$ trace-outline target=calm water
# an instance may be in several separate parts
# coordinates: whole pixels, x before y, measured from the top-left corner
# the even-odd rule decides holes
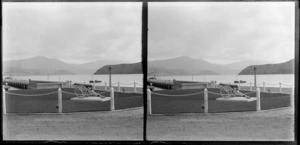
[[[47,75],[43,76],[13,76],[14,79],[21,79],[26,80],[30,79],[34,80],[55,81],[65,81],[70,80],[74,83],[89,83],[90,80],[99,80],[103,82],[109,82],[109,75],[52,75],[48,77]],[[116,83],[120,82],[120,85],[123,86],[131,86],[128,84],[132,84],[134,82],[138,83],[138,85],[142,85],[143,79],[143,75],[141,74],[126,74],[122,75],[112,75],[111,79],[113,84]],[[100,85],[104,85],[103,83]]]
[[[170,80],[177,79],[175,80],[197,81],[217,81],[217,83],[233,83],[234,80],[245,80],[247,84],[240,84],[243,85],[249,85],[250,81],[253,85],[254,80],[254,76],[252,75],[238,75],[240,76],[234,75],[199,75],[197,76],[156,76],[157,78]],[[37,80],[62,81],[71,80],[72,82],[87,83],[91,80],[93,79],[97,80],[101,80],[103,82],[109,82],[109,76],[107,75],[59,75],[53,75],[49,76],[14,76],[15,79],[22,79],[29,80],[27,79]],[[256,80],[257,78],[257,84],[261,86],[263,82],[267,83],[266,86],[279,86],[279,82],[283,83],[282,87],[290,87],[290,85],[294,85],[294,74],[282,74],[278,75],[257,75]],[[123,75],[112,75],[112,83],[115,83],[120,82],[122,86],[126,86],[128,84],[135,82],[141,85],[142,85],[143,75],[141,74],[125,74]],[[289,86],[284,86],[287,85]]]
[[[156,76],[157,78],[164,79],[172,80],[174,79],[178,80],[195,81],[217,81],[217,83],[234,83],[235,80],[244,80],[247,82],[244,84],[240,84],[243,85],[250,85],[249,83],[251,82],[253,86],[254,80],[254,76],[252,75],[206,75],[191,76],[193,75],[189,76]],[[258,85],[262,85],[263,82],[267,83],[266,84],[266,86],[279,86],[279,82],[283,83],[282,84],[282,87],[292,87],[289,85],[294,85],[294,74],[284,74],[276,75],[278,74],[274,75],[257,75],[256,77],[256,81]],[[284,85],[288,85],[289,86],[284,86]]]

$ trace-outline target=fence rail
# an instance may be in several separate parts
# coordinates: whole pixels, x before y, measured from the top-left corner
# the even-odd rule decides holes
[[[42,94],[20,94],[8,92],[4,92],[7,94],[19,96],[43,96],[57,93],[59,91],[53,91],[55,92],[51,92]]]
[[[263,83],[256,84],[257,89],[258,87],[262,89],[262,92],[273,92],[286,93],[290,94],[292,89],[291,88],[295,86],[292,84],[285,84],[280,82],[278,83],[267,83],[263,82]],[[249,90],[251,91],[256,88],[255,87],[254,83],[250,82],[245,84],[249,84],[247,85],[242,85],[238,84],[239,88],[242,90]],[[285,86],[287,87],[282,87]]]
[[[3,91],[2,96],[3,101],[2,107],[3,105],[3,114],[7,114],[6,109],[6,95],[26,96],[31,96],[29,97],[36,96],[43,96],[48,95],[57,94],[58,100],[57,98],[58,103],[57,106],[58,114],[64,113],[62,111],[63,105],[62,107],[63,103],[62,102],[63,94],[75,95],[76,97],[76,94],[71,92],[66,91],[62,91],[61,87],[60,89],[59,87],[57,91],[55,91],[42,94],[19,94],[8,91],[5,91],[4,87],[3,89],[2,87]],[[110,93],[110,110],[113,111],[115,110],[114,104],[115,106],[114,93],[115,92],[112,86],[111,89],[108,91],[102,92],[98,94],[101,94]],[[128,93],[143,93],[141,92],[125,92]],[[122,91],[121,93],[123,93]]]
[[[163,94],[149,91],[151,90],[149,89],[147,89],[147,112],[150,116],[152,113],[152,104],[151,100],[152,94],[163,96],[178,97],[187,96],[198,95],[202,93],[204,93],[204,103],[203,110],[204,108],[204,113],[208,113],[208,102],[209,94],[219,95],[222,96],[221,93],[212,92],[207,90],[207,88],[205,88],[204,91],[198,92],[191,94],[172,95],[168,94]],[[256,90],[251,92],[243,93],[244,94],[256,94],[256,111],[261,111],[261,93],[260,88],[256,88]],[[292,90],[292,93],[290,95],[290,107],[294,107],[294,93]],[[198,105],[203,105],[201,104],[200,104]],[[293,88],[292,89],[293,91]]]
[[[203,91],[201,92],[199,92],[191,94],[186,94],[176,95],[162,94],[153,92],[151,93],[157,95],[162,96],[175,97],[191,96],[197,95],[203,93]]]

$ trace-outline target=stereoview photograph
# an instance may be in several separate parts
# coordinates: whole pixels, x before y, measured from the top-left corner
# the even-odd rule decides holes
[[[184,141],[294,141],[294,93],[295,19],[295,2],[289,2],[156,2],[149,2],[148,58],[147,105],[147,140]]]

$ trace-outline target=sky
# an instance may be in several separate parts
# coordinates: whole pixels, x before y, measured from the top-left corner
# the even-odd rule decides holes
[[[170,3],[149,3],[149,15],[148,48],[148,60],[154,60],[172,58],[182,56],[188,56],[192,58],[200,58],[208,61],[212,63],[222,64],[226,64],[239,61],[250,60],[259,60],[277,63],[284,62],[294,58],[295,44],[295,7],[294,2],[182,2]]]
[[[66,3],[62,2],[58,3],[52,2],[33,2],[25,3],[2,3],[3,29],[3,61],[28,58],[36,56],[42,56],[50,58],[56,58],[68,63],[79,64],[95,61],[103,59],[108,60],[119,60],[127,62],[141,62],[141,19],[142,3],[114,3],[104,2],[106,3],[78,2]]]

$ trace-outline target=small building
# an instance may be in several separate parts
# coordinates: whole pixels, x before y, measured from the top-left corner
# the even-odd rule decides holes
[[[34,80],[30,80],[29,78],[29,82],[28,89],[42,89],[57,88],[69,88],[71,84],[71,81],[61,82],[46,81]]]
[[[216,81],[207,82],[203,82],[187,81],[181,81],[173,80],[173,84],[172,89],[177,89],[175,90],[182,89],[193,89],[208,88],[215,88],[216,84]]]
[[[173,79],[175,80],[170,80],[152,79],[148,79],[147,83],[148,85],[164,89],[172,89],[176,90],[181,89],[192,89],[209,88],[215,88],[216,86],[216,81],[207,82],[203,82],[187,81],[180,81]]]

